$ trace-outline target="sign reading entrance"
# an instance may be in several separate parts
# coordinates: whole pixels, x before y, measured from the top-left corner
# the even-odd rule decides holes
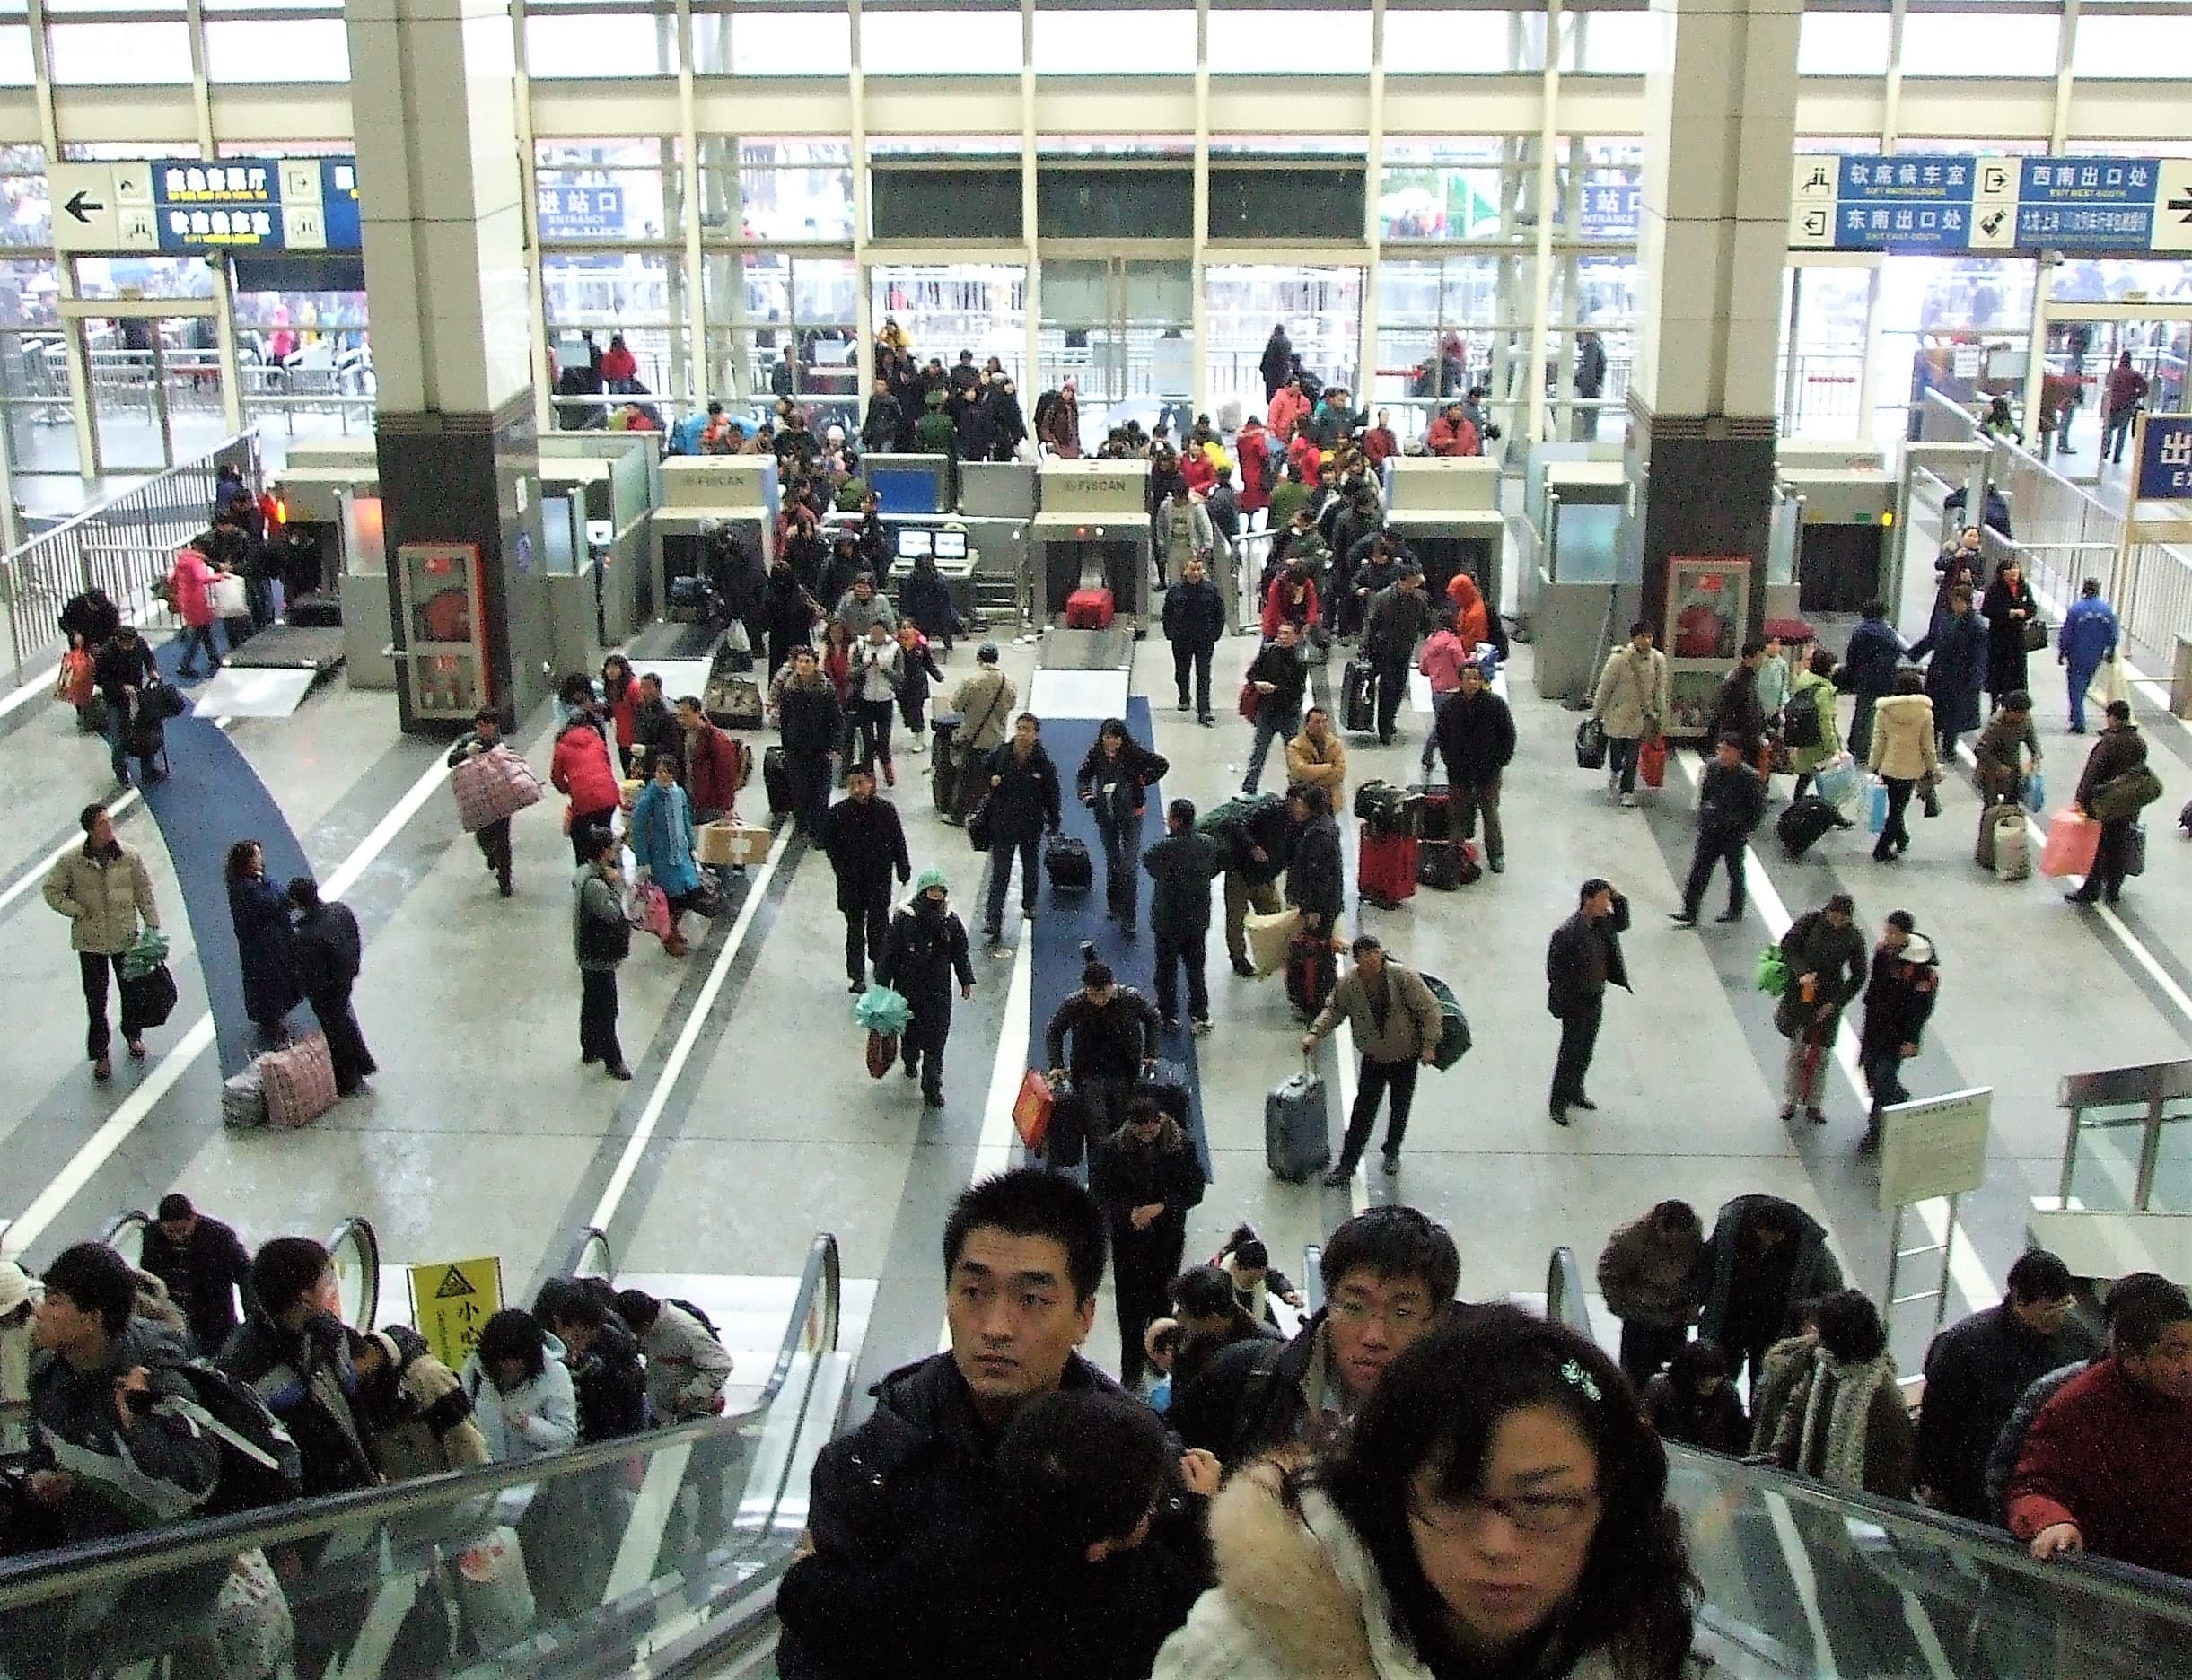
[[[460,1371],[477,1344],[487,1320],[503,1306],[499,1258],[489,1257],[416,1265],[408,1268],[415,1325],[434,1356],[452,1371]]]
[[[1978,1088],[1890,1106],[1882,1111],[1883,1137],[1881,1150],[1879,1205],[1883,1212],[1940,1197],[1951,1197],[1978,1189],[1984,1184],[1992,1088]]]

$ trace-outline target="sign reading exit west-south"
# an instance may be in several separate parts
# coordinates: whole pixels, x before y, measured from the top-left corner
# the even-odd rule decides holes
[[[345,156],[295,159],[158,160],[54,164],[49,170],[54,241],[57,250],[119,254],[237,249],[356,252],[362,248],[356,160]]]
[[[1796,159],[1788,232],[1791,248],[1933,252],[2032,253],[2049,249],[2092,253],[2192,253],[2192,159],[2036,158],[1957,155],[1874,156],[1805,155]]]

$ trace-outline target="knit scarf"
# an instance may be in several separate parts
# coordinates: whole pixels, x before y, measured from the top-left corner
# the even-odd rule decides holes
[[[1864,1490],[1869,1413],[1876,1392],[1895,1383],[1893,1359],[1885,1352],[1872,1361],[1848,1364],[1837,1362],[1820,1347],[1791,1397],[1781,1432],[1784,1440],[1793,1428],[1799,1431],[1794,1465],[1800,1473],[1812,1473],[1828,1484],[1854,1492]]]

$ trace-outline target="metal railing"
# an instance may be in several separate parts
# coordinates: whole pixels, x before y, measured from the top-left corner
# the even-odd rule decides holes
[[[0,610],[7,618],[14,665],[13,686],[28,682],[48,668],[66,647],[57,616],[69,599],[96,585],[107,591],[126,621],[145,626],[169,624],[168,610],[151,596],[151,584],[168,571],[174,551],[209,525],[219,465],[234,462],[254,489],[261,482],[257,433],[247,431],[41,534],[0,558]]]

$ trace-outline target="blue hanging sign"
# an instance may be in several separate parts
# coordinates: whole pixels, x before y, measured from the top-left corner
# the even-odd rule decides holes
[[[2192,501],[2192,414],[2149,414],[2144,418],[2144,446],[2140,459],[2137,483],[2138,500]]]

